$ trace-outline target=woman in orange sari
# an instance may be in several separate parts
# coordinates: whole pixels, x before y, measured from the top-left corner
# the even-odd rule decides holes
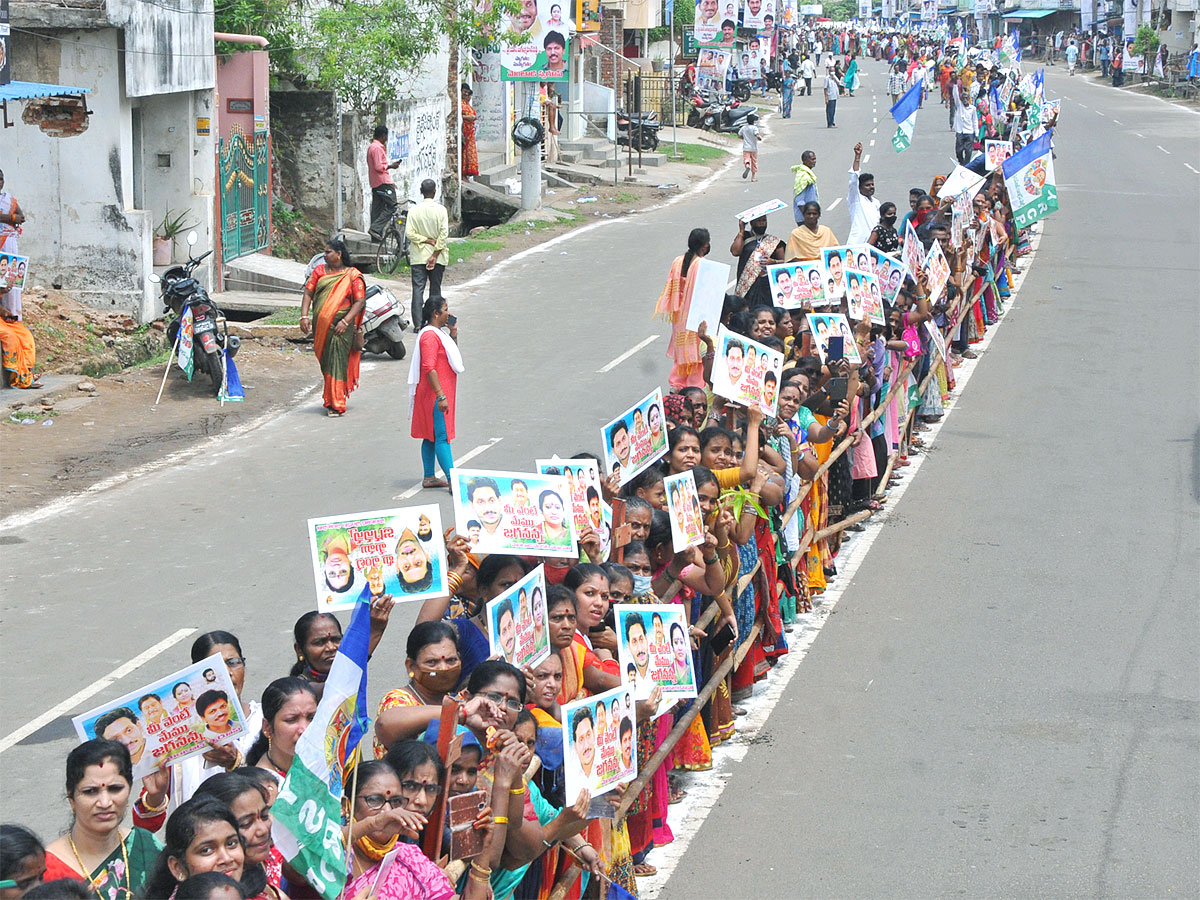
[[[472,178],[479,174],[478,157],[476,138],[476,126],[477,114],[470,102],[473,94],[472,90],[465,82],[461,87],[461,101],[462,135],[461,150],[462,178]]]
[[[0,348],[2,352],[3,383],[15,388],[26,389],[35,389],[44,387],[33,371],[36,358],[36,350],[33,336],[27,327],[7,309],[0,306]],[[7,283],[0,282],[0,298],[6,294]]]
[[[348,396],[358,385],[361,357],[361,347],[356,340],[365,310],[365,282],[360,272],[352,266],[344,241],[340,238],[333,238],[325,244],[324,262],[316,266],[305,286],[301,308],[300,326],[303,334],[313,333],[314,349],[324,377],[323,401],[329,417],[345,415]],[[309,306],[313,307],[315,321],[310,321]]]

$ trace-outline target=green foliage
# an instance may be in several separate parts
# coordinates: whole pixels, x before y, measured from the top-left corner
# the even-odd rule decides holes
[[[174,240],[177,235],[195,226],[195,223],[189,224],[185,222],[189,214],[187,210],[179,211],[167,210],[162,221],[155,229],[155,236],[160,238]]]
[[[275,71],[287,73],[295,72],[297,68],[293,49],[298,33],[294,4],[286,0],[223,0],[216,5],[214,19],[214,30],[219,32],[260,35],[267,38],[272,67]],[[219,56],[243,51],[259,49],[254,45],[217,42],[216,51]]]
[[[678,149],[683,162],[691,164],[705,164],[717,159],[723,159],[729,155],[727,151],[720,148],[700,144],[688,143],[678,143]]]
[[[690,27],[694,24],[695,5],[693,0],[676,0],[674,7],[674,22],[675,42],[677,53],[681,44],[683,30]],[[650,43],[667,40],[670,29],[666,25],[667,19],[665,2],[662,2],[662,19],[664,25],[647,30]]]
[[[1154,30],[1148,25],[1140,25],[1137,30],[1135,40],[1131,49],[1132,55],[1147,58],[1157,50],[1161,42]]]
[[[857,4],[852,0],[833,0],[833,2],[824,2],[823,15],[835,21],[847,21],[857,16]]]

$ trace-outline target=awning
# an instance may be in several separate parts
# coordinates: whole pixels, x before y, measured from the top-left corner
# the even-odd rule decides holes
[[[1007,19],[1040,19],[1060,11],[1069,12],[1072,10],[1044,9],[1020,9],[1009,12],[1002,13],[1002,18]]]
[[[77,87],[62,85],[13,81],[8,84],[0,86],[0,102],[4,101],[79,95],[91,92],[89,88]]]

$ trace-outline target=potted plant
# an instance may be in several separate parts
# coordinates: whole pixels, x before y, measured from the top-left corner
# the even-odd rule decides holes
[[[188,214],[186,210],[178,211],[167,210],[162,221],[156,226],[154,238],[153,265],[162,266],[170,265],[172,261],[175,238],[193,226],[185,223]]]

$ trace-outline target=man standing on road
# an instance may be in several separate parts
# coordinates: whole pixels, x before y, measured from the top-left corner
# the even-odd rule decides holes
[[[888,93],[891,100],[891,105],[895,106],[901,96],[905,93],[906,85],[906,81],[904,63],[902,59],[897,59],[889,75],[888,84]]]
[[[854,159],[852,167],[849,171],[848,202],[850,217],[850,229],[847,239],[847,245],[865,244],[873,230],[879,224],[880,214],[880,203],[875,196],[874,175],[860,171],[861,158],[863,147],[860,141],[854,148]]]
[[[1069,75],[1073,77],[1079,54],[1079,50],[1075,40],[1073,38],[1069,43],[1065,51],[1065,56]]]
[[[835,120],[836,104],[839,92],[839,84],[832,68],[827,68],[823,87],[825,100],[827,128],[836,128]]]
[[[815,152],[810,149],[804,151],[801,156],[801,164],[790,168],[794,177],[794,216],[797,226],[803,223],[803,206],[811,201],[818,201],[817,178],[815,174],[816,156]]]
[[[800,65],[800,73],[804,83],[804,89],[802,93],[806,93],[808,96],[812,96],[812,84],[815,73],[815,66],[811,56],[805,56]]]
[[[383,231],[393,216],[397,205],[396,190],[389,171],[401,165],[399,160],[388,163],[386,146],[388,137],[388,128],[380,124],[375,129],[372,141],[367,150],[368,179],[372,192],[369,231],[370,237],[376,241],[381,241]]]
[[[962,81],[956,77],[951,85],[951,102],[953,114],[952,123],[956,135],[955,146],[955,156],[960,165],[966,165],[970,160],[973,153],[976,129],[974,108],[963,95]]]
[[[426,284],[428,283],[430,296],[440,296],[443,275],[448,261],[448,216],[446,208],[434,199],[437,187],[434,179],[425,179],[420,186],[422,200],[412,208],[407,217],[407,233],[410,243],[409,260],[413,292],[412,303],[412,321],[416,328],[422,320]]]

